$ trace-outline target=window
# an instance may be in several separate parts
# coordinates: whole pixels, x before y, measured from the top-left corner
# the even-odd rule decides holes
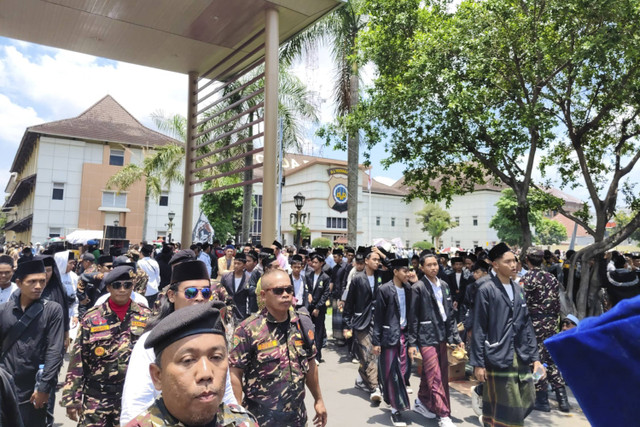
[[[473,241],[473,246],[474,248],[479,246],[478,241]]]
[[[454,222],[458,227],[460,224],[460,217],[458,216],[456,217],[454,217]]]
[[[102,194],[102,207],[121,208],[126,208],[127,201],[127,197],[126,193],[122,193],[118,194],[112,191],[104,191]]]
[[[405,244],[406,243],[405,247],[407,248],[411,248],[410,244],[410,240],[406,240]]]
[[[326,226],[327,228],[338,229],[347,229],[347,218],[331,217],[327,217],[326,220]]]
[[[53,183],[52,200],[63,200],[64,196],[64,183]]]
[[[50,238],[59,237],[62,235],[62,229],[59,227],[50,227],[49,230],[49,236]]]
[[[261,235],[262,231],[262,195],[253,195],[254,199],[253,220],[251,225],[251,229],[250,235],[259,239]]]
[[[478,226],[478,217],[476,216],[474,216],[472,217],[473,221],[473,226]]]
[[[455,241],[455,247],[459,247],[458,248],[460,247],[460,243],[462,242],[458,241]]]
[[[405,221],[405,227],[409,228],[408,227],[410,226],[410,222],[409,218],[406,218]]]
[[[159,200],[159,206],[168,206],[168,192],[165,191],[161,193]]]
[[[395,227],[395,222],[396,218],[394,217],[392,217],[391,220],[391,226],[394,227]]]
[[[377,216],[376,219],[376,226],[380,226],[381,217],[379,216]]]
[[[111,148],[110,150],[109,165],[122,166],[124,165],[124,150]]]

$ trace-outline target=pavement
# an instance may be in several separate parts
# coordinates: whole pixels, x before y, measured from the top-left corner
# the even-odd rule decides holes
[[[345,347],[339,346],[330,338],[328,344],[323,350],[324,362],[320,364],[320,384],[328,416],[328,426],[340,427],[345,426],[353,427],[370,425],[391,426],[390,410],[384,402],[378,408],[370,402],[368,394],[354,387],[355,379],[357,375],[358,365],[351,362]],[[525,421],[525,426],[540,427],[586,427],[590,425],[573,396],[569,391],[569,400],[573,410],[567,414],[558,411],[554,394],[550,393],[551,412],[547,413],[533,411]],[[450,382],[451,418],[455,424],[461,426],[481,426],[471,407],[470,388],[475,383],[468,381]],[[408,426],[420,426],[437,427],[437,420],[429,420],[412,411],[405,411],[402,416]],[[57,405],[55,411],[56,427],[76,427],[76,423],[67,418],[64,408]],[[414,367],[410,382],[415,393],[409,395],[411,402],[416,399],[420,380]],[[311,394],[307,391],[305,402],[310,426],[315,413]],[[63,382],[68,364],[66,360],[59,378]],[[331,318],[327,315],[327,331],[331,335]],[[56,399],[60,397],[58,392]]]

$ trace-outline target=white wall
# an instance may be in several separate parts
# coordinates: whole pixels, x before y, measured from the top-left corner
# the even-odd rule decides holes
[[[444,247],[454,246],[458,240],[461,246],[466,249],[472,248],[476,244],[483,247],[491,247],[498,241],[497,232],[493,229],[489,227],[489,223],[497,211],[496,203],[501,196],[499,191],[482,190],[460,196],[454,196],[453,200],[448,208],[441,202],[442,208],[448,211],[453,219],[456,217],[460,217],[460,225],[444,233],[441,240]],[[474,227],[473,222],[474,215],[478,220],[478,225]]]

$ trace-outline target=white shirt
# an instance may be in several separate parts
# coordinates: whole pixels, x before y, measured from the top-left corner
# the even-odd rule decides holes
[[[514,293],[512,285],[510,283],[508,284],[504,284],[504,283],[502,284],[509,297],[512,303],[514,300]]]
[[[130,299],[131,299],[138,304],[144,306],[144,307],[149,308],[149,306],[148,302],[146,298],[140,294],[135,292],[132,292]],[[107,293],[98,298],[98,299],[94,305],[94,306],[98,306],[106,302],[109,297],[110,297],[110,293]]]
[[[371,288],[372,293],[374,292],[375,280],[375,275],[368,276],[367,274],[367,278],[369,282],[369,284]]]
[[[458,286],[458,287],[460,286],[460,282],[462,274],[463,273],[455,273],[456,279],[456,283]]]
[[[443,303],[443,295],[440,281],[437,277],[435,284],[427,278],[427,280],[430,284],[433,290],[438,306],[441,316],[443,321],[446,321],[447,318]]]
[[[406,296],[405,289],[403,288],[399,288],[396,286],[394,286],[398,296],[400,312],[400,327],[403,328],[407,326],[406,311]]]
[[[4,289],[0,289],[0,304],[2,304],[8,301],[11,296],[18,288],[16,284],[12,282],[11,282],[9,286],[8,287]]]
[[[146,257],[139,260],[137,264],[139,268],[146,272],[148,276],[148,281],[146,289],[145,296],[152,296],[158,293],[158,291],[160,280],[160,272],[158,263],[153,259]]]
[[[78,317],[78,302],[75,297],[77,289],[78,276],[72,271],[68,272],[70,273],[61,274],[61,280],[63,285],[64,285],[67,296],[71,297],[72,295],[74,298],[74,302],[69,308],[69,313],[70,317]]]
[[[241,282],[243,278],[242,276],[240,277],[239,278],[234,276],[234,292],[237,292]]]
[[[294,294],[298,305],[303,305],[304,303],[303,296],[304,298],[304,280],[302,275],[297,279],[292,275],[292,279],[294,287]]]
[[[314,273],[313,283],[314,285],[314,289],[315,289],[317,282],[318,279],[320,275]]]
[[[209,277],[211,276],[212,270],[211,259],[209,255],[205,252],[204,251],[199,254],[198,259],[204,263],[207,269]]]
[[[120,425],[124,426],[153,404],[156,398],[160,396],[161,392],[155,389],[149,371],[149,364],[155,363],[155,354],[153,348],[145,349],[144,344],[150,332],[144,332],[140,337],[133,348],[128,365],[121,402],[122,408],[121,407]],[[237,404],[231,385],[230,378],[227,370],[226,385],[223,401],[228,404]]]

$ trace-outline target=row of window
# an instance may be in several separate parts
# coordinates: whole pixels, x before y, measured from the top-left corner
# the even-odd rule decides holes
[[[472,219],[472,225],[474,226],[478,226],[478,218],[477,216],[473,216]],[[460,221],[460,217],[454,217],[454,221],[458,226],[461,224]]]
[[[396,225],[396,219],[395,217],[391,217],[390,219],[390,223],[391,227],[395,227]],[[381,224],[381,218],[380,216],[376,216],[376,218],[375,222],[376,226],[380,226]],[[405,226],[407,229],[410,225],[410,220],[409,218],[405,218]]]
[[[109,191],[104,191],[102,197],[102,207],[117,207],[126,208],[126,193],[115,194],[117,192]],[[64,200],[64,183],[53,183],[52,200]],[[168,206],[168,192],[161,192],[159,199],[159,206]]]
[[[327,217],[326,220],[326,227],[332,229],[347,229],[347,218],[333,217]]]

